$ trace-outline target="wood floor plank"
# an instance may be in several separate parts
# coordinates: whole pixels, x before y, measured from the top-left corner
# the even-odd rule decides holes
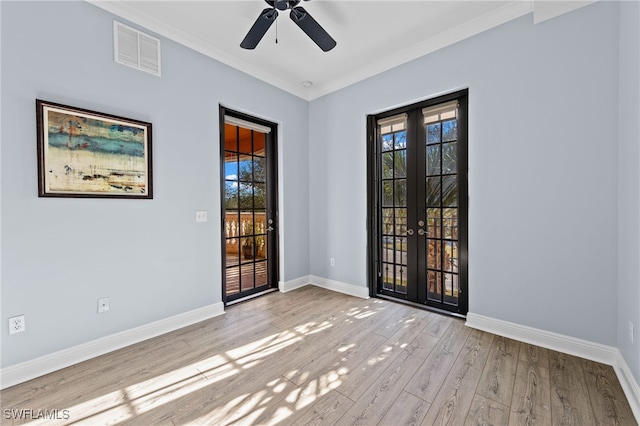
[[[363,303],[358,309],[348,311],[349,319],[338,325],[334,325],[320,336],[313,333],[307,341],[307,345],[319,339],[317,346],[313,346],[311,350],[299,351],[295,357],[288,357],[288,369],[282,376],[299,385],[330,371],[344,376],[357,369],[358,365],[370,359],[372,353],[388,341],[382,336],[371,332],[371,330],[399,316],[397,305],[386,303],[377,305],[374,310],[371,303]],[[317,350],[318,345],[322,347],[322,351]],[[359,321],[365,321],[365,325],[360,324]],[[418,325],[406,328],[414,328]]]
[[[415,309],[411,310],[409,315],[406,314],[406,310],[404,309],[399,311],[399,315],[392,320],[386,322],[380,326],[376,327],[373,331],[375,333],[387,337],[393,336],[396,332],[405,327],[410,323],[415,321],[419,321],[423,323],[429,322],[430,323],[437,321],[436,315],[426,311]]]
[[[595,424],[595,420],[587,386],[580,359],[575,357],[553,351],[550,351],[550,376],[551,396],[552,424],[557,425],[573,425],[578,426]]]
[[[362,359],[359,364],[350,369],[347,380],[340,387],[340,392],[351,399],[356,400],[360,397],[394,360],[400,355],[403,350],[411,344],[429,348],[430,352],[434,347],[433,343],[439,339],[422,332],[429,328],[429,320],[422,317],[413,318],[413,307],[410,312],[405,313],[405,318],[409,318],[412,320],[406,322],[404,326],[388,339],[387,339],[371,353],[367,357]],[[421,334],[425,334],[424,338]]]
[[[279,381],[285,382],[278,374],[267,371],[259,371],[256,367],[246,371],[231,369],[229,375],[211,380],[206,379],[192,382],[178,381],[172,386],[159,387],[146,393],[135,394],[131,391],[131,399],[132,411],[136,413],[130,420],[132,424],[154,424],[167,420],[185,424],[218,424],[235,420],[249,416],[257,416],[262,414],[259,408],[267,402],[281,396],[274,390]],[[285,391],[292,391],[293,385],[287,383]],[[269,408],[278,408],[273,405]]]
[[[520,353],[519,358],[520,361],[526,362],[531,365],[535,365],[548,370],[549,368],[549,350],[541,347],[525,343],[521,343]]]
[[[404,391],[398,395],[398,396],[390,408],[386,412],[378,424],[380,426],[413,426],[420,425],[430,407],[429,403]]]
[[[495,400],[507,401],[508,381],[514,381],[508,421],[510,425],[591,424],[636,425],[632,412],[612,368],[522,343],[518,355],[513,355],[519,343],[464,326],[461,320],[378,299],[358,299],[311,285],[285,294],[276,292],[226,308],[225,314],[72,366],[1,391],[3,413],[2,424],[61,424],[178,425],[191,424],[286,425],[290,424],[347,425],[358,422],[374,425],[431,424],[507,424],[503,414],[505,407]],[[4,417],[5,410],[46,409],[69,410],[69,420],[32,422]],[[499,391],[488,392],[497,381]],[[517,358],[514,376],[511,357]]]
[[[364,359],[368,359],[369,355],[382,345],[386,339],[382,336],[371,333],[361,329],[359,333],[348,334],[338,341],[324,344],[325,350],[321,351],[314,350],[305,357],[300,357],[289,362],[289,370],[284,373],[284,377],[299,386],[320,376],[328,371],[342,371],[346,374],[353,369]]]
[[[476,394],[473,400],[464,424],[466,426],[489,425],[507,425],[509,418],[509,408],[505,405],[504,405],[478,394]]]
[[[449,327],[453,322],[458,322],[459,320],[455,318],[443,315],[437,314],[432,314],[429,325],[428,329],[425,330],[425,332],[435,337],[441,338],[445,334]]]
[[[223,419],[214,423],[207,422],[206,424],[256,425],[271,426],[287,423],[289,418],[293,413],[286,400],[292,395],[296,394],[300,391],[298,387],[285,380],[279,378],[268,385],[272,393],[266,397],[256,397],[252,407],[242,407],[242,412],[235,414],[236,419]],[[203,424],[199,420],[198,423]]]
[[[433,401],[465,343],[471,331],[462,321],[452,321],[449,327],[439,341],[437,346],[424,361],[406,388],[408,392],[428,402],[433,402]]]
[[[602,425],[633,425],[635,422],[633,414],[627,402],[620,384],[612,367],[584,359],[582,359],[582,366],[585,373],[586,382],[589,393],[591,403],[597,424]]]
[[[465,343],[448,375],[443,379],[442,384],[433,401],[422,424],[423,426],[442,425],[458,426],[464,424],[471,407],[477,386],[488,357],[491,343],[487,340],[471,336]]]
[[[338,421],[353,404],[351,400],[338,392],[331,390],[324,394],[320,391],[314,388],[310,397],[308,392],[302,391],[303,396],[297,401],[291,401],[293,413],[291,417],[286,419],[282,424],[308,425],[321,426],[323,425],[330,426],[338,424]]]
[[[505,406],[510,406],[512,397],[520,346],[520,342],[500,336],[496,336],[493,340],[488,359],[481,378],[480,383],[476,392]]]
[[[516,426],[522,425],[541,426],[550,425],[552,422],[551,415],[549,370],[540,365],[548,365],[548,356],[545,358],[547,362],[540,362],[541,358],[537,356],[541,352],[523,346],[531,346],[522,344],[521,353],[517,368],[509,421],[509,425]]]
[[[165,364],[167,354],[188,351],[188,346],[181,340],[165,342],[158,338],[159,345],[155,349],[152,343],[144,342],[139,346],[128,348],[129,356],[121,356],[124,350],[105,355],[58,371],[26,383],[16,388],[16,392],[2,392],[2,402],[8,406],[38,404],[45,407],[75,408],[79,413],[84,411],[84,401],[102,401],[111,405],[120,398],[121,389],[126,388],[150,377],[156,377],[172,371],[180,364]],[[200,375],[196,369],[187,367],[183,373],[191,377]],[[157,372],[152,372],[155,366]]]
[[[342,425],[375,425],[383,418],[396,401],[397,397],[403,390],[416,371],[421,362],[433,349],[437,342],[437,338],[426,335],[420,339],[412,340],[410,344],[404,349],[382,373],[355,402],[339,421]],[[342,388],[337,388],[337,392],[342,392]]]

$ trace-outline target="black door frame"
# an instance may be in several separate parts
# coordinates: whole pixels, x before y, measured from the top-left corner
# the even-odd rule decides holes
[[[459,240],[459,280],[460,292],[457,306],[448,306],[444,305],[432,306],[427,300],[414,302],[395,297],[393,300],[409,303],[428,309],[464,317],[468,311],[468,89],[461,90],[381,113],[367,116],[367,248],[367,279],[370,297],[386,297],[381,291],[382,270],[381,217],[381,197],[380,186],[382,170],[380,150],[380,135],[378,129],[378,120],[402,114],[407,114],[407,139],[411,131],[415,138],[424,137],[424,129],[416,128],[415,112],[424,108],[454,100],[459,100],[458,115],[458,129],[460,136],[457,148],[458,165],[457,182],[458,186]],[[418,170],[424,170],[424,159],[408,159],[408,161],[418,161]],[[417,194],[418,199],[424,199],[426,194]],[[423,257],[425,253],[417,253]]]
[[[272,291],[278,289],[279,275],[279,228],[278,195],[278,124],[219,105],[220,171],[221,223],[220,232],[221,249],[222,300],[225,306],[231,302],[239,300],[267,291]],[[266,175],[267,183],[273,183],[267,186],[267,219],[273,220],[272,228],[267,239],[268,266],[267,285],[244,292],[239,296],[228,298],[226,290],[226,253],[225,230],[225,179],[225,115],[270,128],[270,132],[266,136],[266,159],[268,157]]]

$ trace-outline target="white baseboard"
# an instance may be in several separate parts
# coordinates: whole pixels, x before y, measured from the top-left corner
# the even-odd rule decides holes
[[[610,365],[614,365],[617,355],[617,349],[613,347],[604,345],[556,333],[521,325],[476,314],[468,313],[466,323],[467,326],[520,341],[598,362]]]
[[[0,390],[87,360],[113,351],[196,323],[225,313],[223,303],[219,302],[211,305],[137,327],[104,337],[73,347],[18,364],[7,367],[0,370]]]
[[[615,371],[633,412],[637,422],[640,423],[640,386],[634,377],[628,365],[620,352],[616,348],[617,354],[616,364],[614,366]]]
[[[279,288],[280,292],[285,293],[305,286],[311,283],[309,276],[304,276],[287,282],[281,281],[279,283]]]
[[[364,287],[337,281],[332,280],[320,277],[311,275],[309,277],[310,283],[316,286],[324,288],[330,290],[353,296],[365,299],[369,299],[369,291],[368,287]]]
[[[635,416],[636,420],[640,421],[640,387],[631,372],[626,362],[617,348],[588,341],[564,335],[509,322],[473,313],[467,313],[466,325],[470,327],[538,346],[613,366]]]
[[[369,299],[369,288],[332,280],[312,275],[308,276],[304,276],[290,281],[279,283],[279,288],[281,292],[285,293],[308,285],[312,285],[333,291],[361,298],[365,299]]]

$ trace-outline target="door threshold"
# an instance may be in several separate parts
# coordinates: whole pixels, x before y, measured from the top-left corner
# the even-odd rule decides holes
[[[226,303],[226,306],[230,306],[243,302],[268,294],[273,292],[278,291],[278,288],[273,288],[267,290],[249,295]]]
[[[463,319],[466,319],[466,315],[461,314],[441,309],[418,303],[396,298],[382,294],[377,294],[373,297],[375,297],[389,301],[402,304],[411,306],[420,309],[430,311],[436,313],[455,317]]]

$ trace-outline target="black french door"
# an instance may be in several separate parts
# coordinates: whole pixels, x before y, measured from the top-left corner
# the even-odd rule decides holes
[[[277,288],[278,278],[277,156],[276,149],[276,125],[256,118],[220,107],[222,206],[223,301],[227,304],[252,295]]]
[[[467,170],[467,91],[465,90],[368,118],[369,143],[369,272],[372,295],[386,296],[465,316],[468,310],[467,293],[467,207],[468,201]]]

